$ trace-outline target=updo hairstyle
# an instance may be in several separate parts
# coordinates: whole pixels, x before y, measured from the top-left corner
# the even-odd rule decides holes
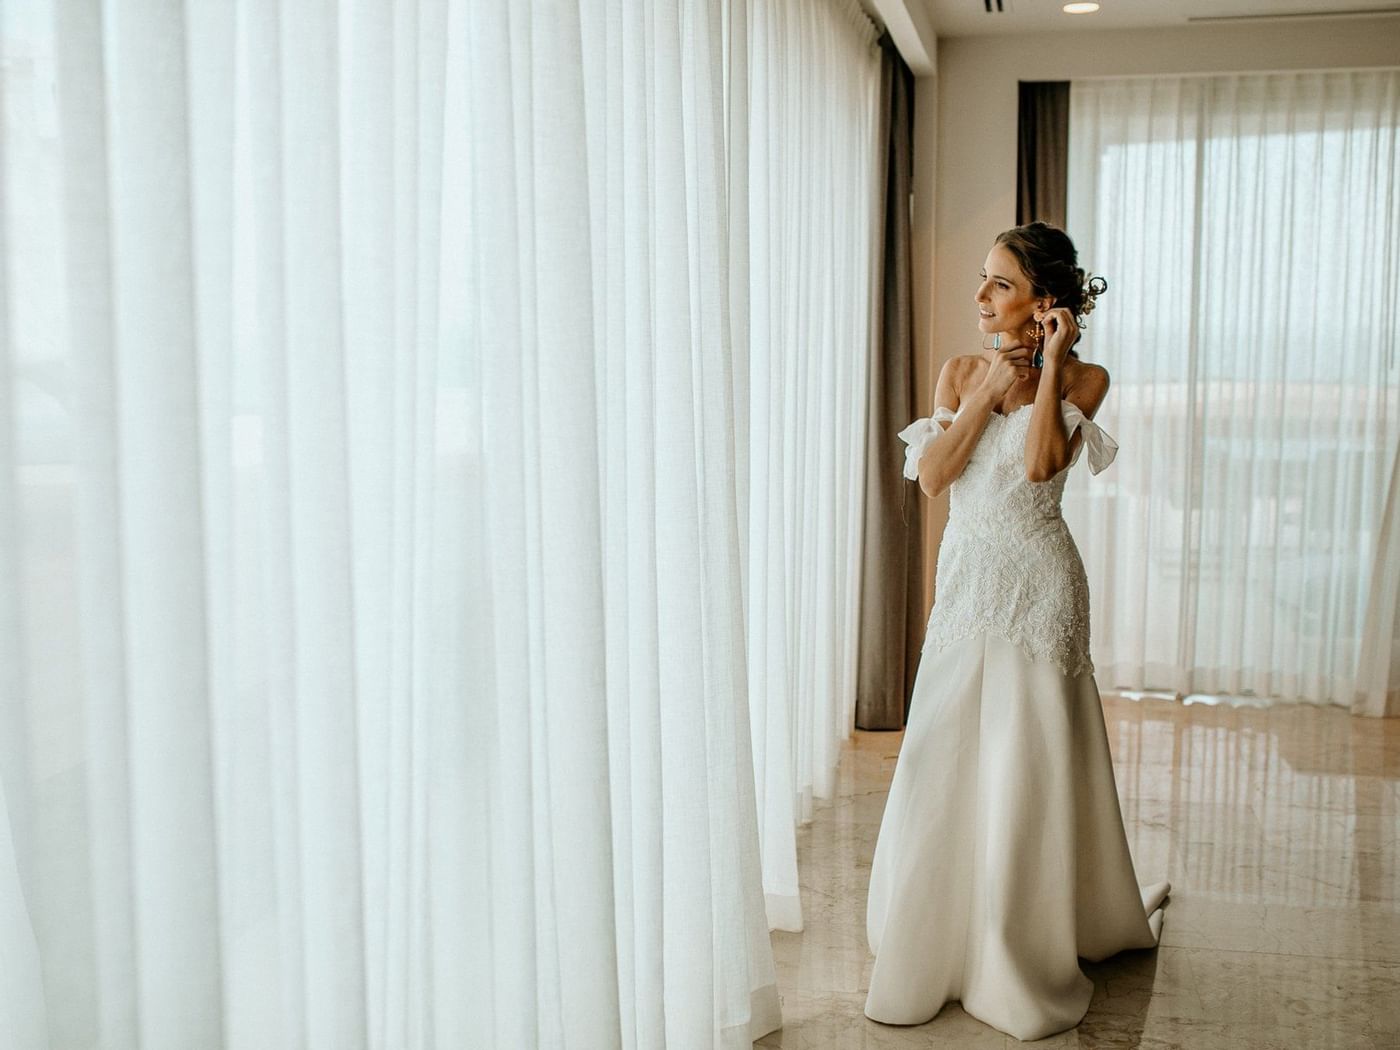
[[[1033,295],[1052,297],[1054,307],[1063,307],[1073,314],[1081,331],[1076,343],[1082,338],[1087,316],[1094,310],[1097,296],[1107,290],[1107,281],[1101,276],[1090,276],[1078,265],[1077,250],[1065,231],[1048,223],[1037,221],[1008,230],[997,236],[996,243],[1007,248],[1031,282]]]

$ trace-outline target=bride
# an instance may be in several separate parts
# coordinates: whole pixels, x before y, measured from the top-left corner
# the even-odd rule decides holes
[[[1060,512],[1066,473],[1086,448],[1092,474],[1111,463],[1118,446],[1092,419],[1109,390],[1105,368],[1078,360],[1073,345],[1105,282],[1078,269],[1075,248],[1063,230],[1037,222],[1002,233],[987,256],[976,296],[985,351],[949,360],[938,378],[934,414],[899,433],[907,445],[905,475],[931,497],[950,489],[950,515],[937,560],[936,593],[901,750],[881,823],[869,885],[866,934],[875,959],[864,1013],[875,1021],[906,1025],[926,1022],[955,999],[969,1014],[1021,1040],[1038,1039],[1079,1024],[1093,992],[1077,961],[1157,944],[1167,883],[1139,889],[1125,836],[1089,645],[1088,587],[1080,554]]]

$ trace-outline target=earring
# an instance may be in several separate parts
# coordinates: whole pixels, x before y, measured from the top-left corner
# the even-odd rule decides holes
[[[1032,345],[1033,349],[1038,352],[1039,350],[1043,335],[1043,325],[1039,322],[1035,322],[1032,327],[1031,332]]]
[[[993,333],[992,345],[988,346],[984,339],[982,343],[982,350],[1000,350],[1001,344],[1001,332]]]

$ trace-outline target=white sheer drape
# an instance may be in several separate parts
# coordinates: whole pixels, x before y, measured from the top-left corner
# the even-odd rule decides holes
[[[877,52],[855,2],[531,4],[477,1],[196,4],[92,1],[4,7],[0,307],[0,1042],[9,1047],[739,1047],[779,1023],[763,890],[778,922],[798,923],[793,825],[823,793],[850,722],[865,369],[869,332]]]
[[[1219,694],[1246,693],[1348,705],[1358,712],[1400,714],[1400,674],[1394,656],[1400,586],[1400,474],[1400,192],[1400,70],[1079,80],[1071,85],[1069,225],[1085,264],[1111,282],[1085,344],[1115,377],[1101,420],[1121,440],[1120,469],[1067,500],[1095,592],[1094,657],[1107,687]]]
[[[866,414],[867,353],[872,330],[874,249],[881,159],[876,154],[880,59],[873,26],[853,0],[827,4],[800,0],[752,4],[749,147],[750,327],[748,378],[747,560],[749,673],[765,888],[771,925],[788,930],[802,929],[793,826],[811,818],[814,797],[831,797],[839,748],[853,727]]]

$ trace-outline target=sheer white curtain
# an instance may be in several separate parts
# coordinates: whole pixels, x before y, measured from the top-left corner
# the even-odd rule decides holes
[[[794,811],[829,768],[849,720],[850,577],[869,291],[868,68],[853,4],[568,4],[249,1],[235,5],[91,1],[4,6],[0,334],[0,1042],[7,1047],[740,1047],[778,1023],[750,749],[757,738],[766,846],[791,850]],[[770,239],[747,274],[745,224]],[[747,355],[749,279],[761,298]]]
[[[1114,375],[1114,391],[1103,408],[1105,427],[1121,437],[1120,470],[1068,501],[1095,591],[1094,658],[1108,687],[1215,694],[1253,694],[1347,705],[1369,714],[1400,714],[1400,669],[1395,662],[1400,579],[1400,192],[1400,70],[1384,70],[1082,80],[1071,85],[1069,224],[1086,266],[1107,276],[1111,288],[1092,320],[1092,352]]]
[[[750,330],[748,361],[746,527],[749,675],[768,916],[773,926],[794,931],[802,927],[794,828],[811,817],[814,797],[831,797],[839,748],[853,727],[868,363],[874,304],[873,271],[880,169],[876,148],[880,62],[874,27],[855,1],[774,0],[751,4],[749,160]]]

